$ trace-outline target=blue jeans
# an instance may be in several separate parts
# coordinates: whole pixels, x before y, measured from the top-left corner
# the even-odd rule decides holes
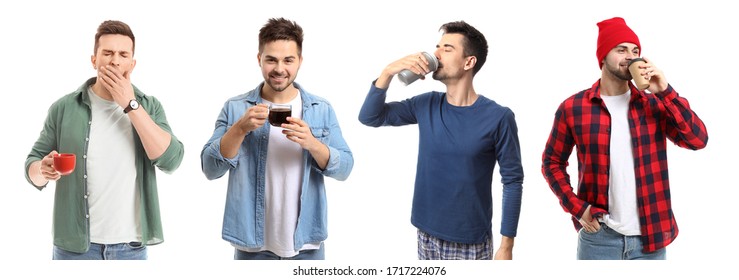
[[[91,243],[88,251],[84,253],[78,253],[67,251],[56,246],[53,249],[53,260],[147,260],[147,248],[142,242],[129,242],[131,243],[107,244]]]
[[[234,255],[234,260],[325,260],[324,244],[321,242],[320,248],[312,250],[306,250],[300,251],[298,255],[291,257],[281,257],[269,251],[264,251],[252,253],[236,249]]]
[[[653,252],[647,253],[643,252],[641,236],[625,236],[608,227],[604,223],[600,223],[600,230],[593,233],[586,232],[583,228],[579,232],[577,254],[577,260],[666,260],[666,247]]]

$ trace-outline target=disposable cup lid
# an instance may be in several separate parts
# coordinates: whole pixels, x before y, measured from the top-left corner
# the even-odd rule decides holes
[[[629,66],[633,63],[640,61],[646,61],[642,58],[635,58],[631,60],[630,59]]]

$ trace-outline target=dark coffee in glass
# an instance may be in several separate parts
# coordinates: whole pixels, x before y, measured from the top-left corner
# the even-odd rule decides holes
[[[271,104],[269,108],[269,112],[268,119],[269,123],[273,126],[280,127],[284,123],[290,123],[287,121],[287,117],[290,117],[292,112],[291,105],[287,104]]]

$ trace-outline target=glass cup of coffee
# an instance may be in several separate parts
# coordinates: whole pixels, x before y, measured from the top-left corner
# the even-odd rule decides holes
[[[76,158],[75,154],[71,153],[59,153],[53,155],[53,165],[54,169],[62,175],[69,175],[74,171],[76,162]]]
[[[270,104],[269,109],[268,120],[271,125],[277,127],[282,127],[280,125],[290,123],[287,121],[287,117],[291,117],[292,109],[290,104]]]

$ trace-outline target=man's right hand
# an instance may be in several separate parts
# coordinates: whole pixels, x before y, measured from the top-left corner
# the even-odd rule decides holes
[[[264,125],[267,119],[268,115],[268,106],[265,104],[258,104],[255,106],[250,107],[244,115],[237,121],[236,126],[243,130],[243,132],[248,133]]]
[[[32,163],[29,167],[28,173],[30,178],[34,185],[39,187],[44,186],[51,180],[57,180],[61,178],[61,174],[54,169],[53,164],[53,155],[58,153],[54,150],[40,160]]]
[[[597,232],[600,228],[600,222],[596,219],[592,217],[591,212],[591,205],[588,205],[588,206],[579,221],[585,231],[591,233]]]
[[[387,89],[393,77],[404,69],[408,69],[417,74],[422,75],[421,79],[423,79],[425,75],[431,72],[429,68],[429,62],[421,51],[407,56],[393,62],[384,68],[380,76],[374,85],[378,88]]]
[[[234,158],[238,153],[239,148],[246,135],[250,132],[264,125],[268,116],[268,106],[265,104],[258,104],[249,108],[233,126],[227,130],[221,139],[220,153],[227,158]]]

